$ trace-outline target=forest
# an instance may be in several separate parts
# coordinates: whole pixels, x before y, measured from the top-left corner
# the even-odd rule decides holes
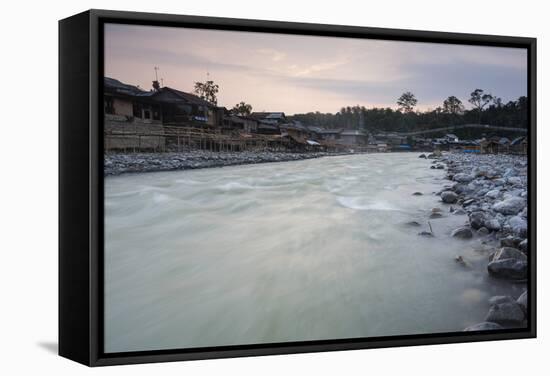
[[[369,132],[384,131],[410,131],[430,129],[441,127],[465,124],[486,124],[514,128],[527,128],[528,101],[526,96],[521,96],[516,100],[505,103],[498,97],[485,93],[480,89],[475,89],[468,100],[472,107],[467,110],[461,100],[454,96],[450,96],[439,106],[432,110],[424,111],[414,110],[418,102],[413,93],[409,92],[404,93],[397,101],[397,109],[388,108],[367,108],[359,105],[343,107],[336,113],[311,112],[303,114],[296,114],[288,117],[308,125],[314,125],[326,128],[362,129]]]

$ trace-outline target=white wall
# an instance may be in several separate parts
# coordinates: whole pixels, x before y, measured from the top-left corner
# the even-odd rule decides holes
[[[1,294],[0,373],[5,375],[32,374],[80,375],[84,374],[121,375],[215,375],[248,374],[252,375],[315,374],[327,375],[355,373],[365,375],[400,374],[445,375],[492,374],[507,375],[543,374],[548,368],[550,317],[548,298],[550,243],[544,232],[550,225],[546,212],[550,209],[548,191],[548,169],[539,168],[539,339],[529,340],[340,352],[120,367],[92,370],[53,355],[57,334],[57,95],[57,20],[89,8],[100,8],[233,17],[445,31],[532,36],[539,38],[539,140],[548,140],[550,135],[548,120],[548,56],[550,32],[544,1],[479,1],[463,0],[458,2],[428,1],[349,1],[313,2],[282,0],[268,2],[235,0],[186,1],[106,0],[67,2],[22,1],[7,1],[2,6],[1,39],[2,103],[4,107],[2,127],[0,212],[3,223],[1,234],[0,289]],[[540,142],[538,164],[548,166],[550,145]],[[36,98],[32,107],[26,101],[12,98]]]

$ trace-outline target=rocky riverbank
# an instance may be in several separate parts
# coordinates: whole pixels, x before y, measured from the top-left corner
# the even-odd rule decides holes
[[[160,171],[182,170],[217,167],[236,165],[275,162],[295,161],[336,155],[340,155],[343,153],[310,152],[306,153],[264,152],[211,152],[198,150],[179,153],[152,153],[130,154],[106,154],[104,157],[104,176],[117,175],[124,173],[136,173]]]
[[[451,233],[452,237],[459,239],[469,239],[473,237],[479,237],[482,243],[491,248],[487,262],[487,272],[489,276],[513,283],[525,283],[528,277],[529,249],[528,245],[527,172],[527,160],[526,156],[502,155],[483,155],[451,153],[442,155],[420,155],[421,158],[432,159],[431,169],[446,169],[449,182],[438,194],[442,202],[449,205],[449,211],[454,212],[459,211],[468,215],[468,221]],[[478,331],[527,326],[527,289],[519,297],[505,296],[493,296],[488,303],[489,310],[483,321],[464,330],[469,331]],[[461,256],[457,256],[456,261],[460,263],[468,262]]]

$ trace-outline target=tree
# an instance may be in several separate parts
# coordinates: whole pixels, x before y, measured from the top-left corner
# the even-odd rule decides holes
[[[248,104],[243,101],[241,101],[241,102],[235,105],[231,110],[232,113],[236,115],[240,115],[247,116],[251,114],[252,110],[252,105]]]
[[[205,100],[213,105],[217,105],[217,94],[219,90],[219,86],[212,81],[210,80],[203,83],[201,82],[195,82],[194,91],[200,98]]]
[[[457,115],[461,114],[464,110],[464,107],[462,103],[458,98],[454,96],[449,96],[443,103],[443,112],[448,114]]]
[[[406,113],[411,113],[414,109],[417,103],[417,99],[415,98],[414,94],[408,91],[407,91],[400,96],[397,101],[397,104],[400,110]]]
[[[478,123],[481,124],[481,118],[484,107],[492,101],[493,97],[491,94],[485,94],[482,89],[476,89],[470,94],[471,96],[469,100],[468,100],[474,107],[478,112]]]

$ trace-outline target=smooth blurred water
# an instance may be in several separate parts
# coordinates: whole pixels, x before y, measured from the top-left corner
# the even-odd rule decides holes
[[[296,162],[272,163],[197,170],[124,175],[105,178],[105,352],[112,352],[379,336],[458,331],[483,320],[489,307],[486,299],[493,295],[519,295],[523,286],[494,280],[486,275],[487,253],[476,238],[467,241],[450,238],[450,232],[465,222],[468,217],[452,215],[433,193],[445,184],[443,171],[429,169],[430,162],[407,152],[330,157]],[[445,218],[430,220],[436,237],[424,238],[416,233],[428,229],[427,220],[432,207],[442,207]],[[463,255],[469,266],[465,267],[453,261],[456,255]],[[405,225],[412,219],[423,224],[421,228]],[[423,192],[424,196],[412,196],[415,191]]]

